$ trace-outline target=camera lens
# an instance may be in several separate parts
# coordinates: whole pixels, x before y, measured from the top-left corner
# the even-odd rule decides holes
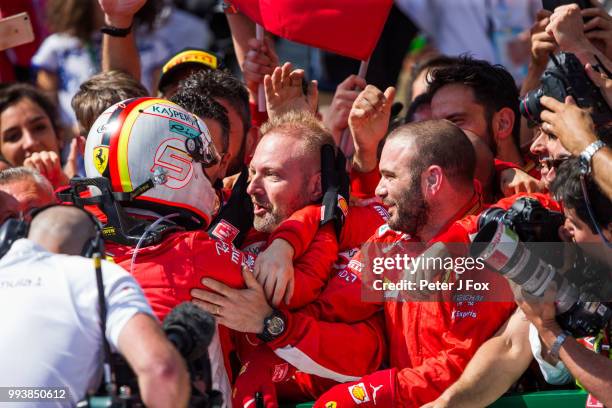
[[[540,102],[540,98],[542,97],[543,93],[541,88],[537,89],[527,93],[520,101],[520,105],[519,107],[521,115],[528,119],[529,122],[537,124],[541,122],[540,117],[542,110],[542,106]]]
[[[558,290],[556,300],[557,309],[559,313],[567,312],[577,299],[576,289],[562,276],[558,272],[556,268],[544,261],[523,244],[512,230],[502,223],[495,221],[491,221],[482,227],[474,239],[470,249],[470,255],[475,258],[480,256],[486,265],[511,280],[528,293],[538,297],[542,296],[550,284],[554,281]]]
[[[481,214],[478,219],[478,229],[480,230],[487,224],[491,221],[502,222],[506,213],[506,211],[501,208],[497,207],[490,207]]]

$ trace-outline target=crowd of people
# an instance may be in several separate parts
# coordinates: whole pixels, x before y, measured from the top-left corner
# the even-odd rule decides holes
[[[316,81],[277,54],[273,36],[257,37],[255,25],[229,0],[224,5],[240,73],[228,71],[221,56],[197,46],[169,51],[168,29],[153,23],[161,9],[148,0],[47,0],[49,37],[38,39],[29,80],[0,83],[0,300],[2,333],[0,345],[0,401],[22,406],[85,406],[101,395],[124,406],[272,407],[314,400],[314,407],[484,407],[510,392],[538,391],[561,385],[585,390],[586,407],[612,406],[612,144],[612,17],[595,1],[584,9],[573,3],[522,13],[510,56],[499,57],[501,28],[487,40],[465,21],[483,19],[456,4],[468,20],[461,20],[445,2],[397,1],[391,13],[405,12],[435,45],[412,55],[409,82],[380,89],[366,78],[352,74],[339,83],[325,108]],[[478,38],[477,56],[455,52],[462,41]],[[176,32],[195,21],[182,10],[172,21]],[[513,2],[497,0],[484,2],[505,11]],[[428,260],[451,260],[451,266],[425,266]],[[548,242],[543,255],[527,244]],[[522,42],[527,63],[519,63]],[[211,35],[208,28],[189,36]],[[476,259],[484,268],[467,267]]]

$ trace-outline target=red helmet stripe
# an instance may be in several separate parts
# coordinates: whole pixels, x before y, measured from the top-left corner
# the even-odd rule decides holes
[[[120,137],[122,133],[124,123],[129,114],[142,103],[155,98],[151,97],[139,98],[131,100],[128,103],[122,110],[118,117],[115,119],[119,124],[114,130],[110,137],[109,152],[109,162],[111,183],[114,191],[126,192],[126,191],[123,187],[120,171],[121,164],[118,157]]]

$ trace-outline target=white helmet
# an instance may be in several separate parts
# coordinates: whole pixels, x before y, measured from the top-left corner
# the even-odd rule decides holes
[[[146,97],[125,100],[110,107],[99,116],[89,132],[84,155],[86,175],[90,178],[103,176],[110,179],[113,191],[123,193],[143,192],[124,205],[153,211],[160,214],[180,213],[181,222],[193,227],[204,227],[209,224],[216,200],[215,192],[202,168],[215,164],[220,159],[205,123],[196,116],[167,100]]]

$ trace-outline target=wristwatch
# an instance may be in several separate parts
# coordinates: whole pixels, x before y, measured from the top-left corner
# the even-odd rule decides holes
[[[571,336],[571,333],[567,331],[564,331],[558,335],[552,345],[549,351],[549,356],[553,358],[557,361],[559,360],[559,353],[560,349],[564,343],[567,339],[568,336]]]
[[[269,342],[277,338],[283,334],[286,328],[286,317],[281,311],[277,309],[273,309],[272,313],[264,319],[264,325],[263,332],[257,335],[261,340],[265,342]]]
[[[582,153],[580,153],[579,158],[580,169],[583,175],[590,175],[592,170],[591,163],[593,155],[599,150],[605,146],[605,142],[598,140],[586,147]]]
[[[120,28],[113,26],[103,26],[100,30],[103,34],[107,34],[107,35],[115,37],[125,37],[132,31],[133,23],[128,27],[126,28]]]

